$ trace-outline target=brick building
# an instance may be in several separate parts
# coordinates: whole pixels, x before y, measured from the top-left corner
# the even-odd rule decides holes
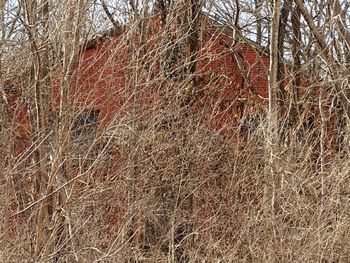
[[[230,129],[237,126],[237,122],[244,114],[253,115],[257,113],[263,113],[266,105],[268,89],[268,77],[269,57],[263,48],[245,38],[235,42],[228,28],[216,24],[211,20],[207,20],[200,28],[198,48],[196,55],[196,68],[195,73],[186,79],[179,78],[190,62],[178,55],[187,52],[185,43],[175,34],[169,37],[165,37],[160,25],[151,26],[147,34],[148,38],[143,50],[144,54],[143,58],[144,64],[140,65],[138,84],[139,94],[137,95],[141,110],[146,110],[173,95],[180,105],[188,103],[199,112],[208,112],[202,116],[216,129]],[[136,72],[132,60],[134,55],[128,46],[124,31],[117,32],[113,31],[105,34],[101,37],[90,41],[82,53],[77,64],[73,82],[70,102],[73,108],[82,109],[93,109],[99,111],[99,120],[106,123],[117,116],[124,117],[131,112],[126,105],[134,100],[134,90],[135,80],[131,78]],[[163,66],[168,60],[171,66]]]

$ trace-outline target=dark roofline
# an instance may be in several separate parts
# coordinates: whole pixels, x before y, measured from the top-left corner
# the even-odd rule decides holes
[[[206,13],[201,12],[203,15],[208,18],[212,25],[228,36],[232,38],[233,38],[235,32],[238,33],[238,39],[242,39],[245,42],[252,46],[256,51],[265,55],[269,56],[269,49],[262,46],[254,41],[242,35],[239,29],[220,22],[213,15]]]
[[[94,37],[88,40],[83,44],[80,47],[80,51],[82,52],[89,49],[95,48],[100,42],[110,38],[117,37],[121,36],[124,32],[125,26],[119,26],[117,27],[113,27],[98,34]]]
[[[203,12],[200,14],[206,18],[207,18],[211,25],[218,29],[226,35],[232,39],[234,35],[234,32],[238,33],[238,38],[249,44],[253,48],[258,52],[263,54],[269,56],[269,52],[268,48],[263,47],[254,41],[242,35],[239,29],[235,28],[223,23],[218,21],[213,15]],[[89,49],[95,48],[99,43],[104,41],[107,39],[121,36],[125,31],[126,25],[120,25],[117,27],[113,26],[113,27],[98,34],[94,37],[88,40],[83,44],[81,45],[80,50],[82,52]]]

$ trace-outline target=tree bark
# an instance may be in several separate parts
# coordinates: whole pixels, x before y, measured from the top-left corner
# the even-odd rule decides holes
[[[278,61],[277,82],[277,97],[281,109],[284,107],[286,98],[286,94],[283,81],[284,81],[285,70],[284,61],[284,50],[285,36],[287,23],[290,10],[292,3],[293,0],[285,0],[282,7],[280,16],[280,21],[278,31]]]
[[[262,0],[255,0],[255,4],[256,10],[255,16],[257,21],[256,29],[257,33],[256,40],[257,44],[260,45],[262,44],[262,23],[261,8],[263,3]]]
[[[276,0],[274,3],[270,37],[270,54],[269,77],[269,100],[268,123],[268,140],[269,162],[270,173],[267,176],[267,184],[265,190],[265,204],[269,199],[270,205],[266,208],[268,218],[271,222],[268,228],[269,228],[272,233],[274,242],[277,242],[277,235],[276,237],[277,229],[276,220],[275,216],[276,212],[278,192],[280,178],[277,170],[278,140],[278,117],[279,107],[277,99],[278,82],[277,84],[278,76],[278,66],[279,56],[278,52],[280,19],[281,13],[281,0]],[[275,261],[274,255],[270,255],[270,261]],[[276,247],[277,243],[274,244]]]
[[[297,104],[299,97],[299,89],[301,78],[300,70],[301,68],[301,33],[300,28],[301,24],[300,21],[301,15],[299,7],[294,7],[292,13],[291,21],[292,27],[292,55],[293,59],[292,70],[293,77],[292,81],[291,94],[291,103],[290,124],[288,128],[293,129],[294,126],[297,119],[298,111]]]

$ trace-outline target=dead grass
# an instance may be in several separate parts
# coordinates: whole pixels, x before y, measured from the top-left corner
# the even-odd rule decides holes
[[[117,169],[108,171],[108,175],[100,176],[115,160],[111,158],[101,158],[99,165],[80,180],[68,186],[69,197],[61,215],[66,218],[65,232],[52,254],[35,262],[140,262],[337,262],[346,262],[350,260],[349,247],[349,215],[349,166],[347,157],[328,149],[326,153],[327,157],[321,174],[315,147],[303,142],[279,151],[275,195],[275,206],[271,209],[271,180],[265,150],[264,129],[263,125],[247,138],[234,134],[225,135],[209,131],[203,126],[192,131],[193,121],[176,124],[170,129],[155,132],[153,126],[141,132],[137,144],[137,176],[134,200],[128,200],[128,171],[130,167],[130,159]],[[12,219],[10,223],[11,237],[6,247],[5,256],[7,262],[33,262],[33,233],[37,205]],[[130,227],[135,230],[133,238],[128,235]],[[54,254],[59,252],[60,257],[54,261]],[[129,217],[131,206],[134,214]],[[53,225],[46,228],[51,231]],[[182,125],[181,130],[176,125]]]

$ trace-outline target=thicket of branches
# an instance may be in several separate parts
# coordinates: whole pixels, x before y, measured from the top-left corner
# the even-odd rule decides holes
[[[11,1],[1,0],[0,5],[0,158],[0,230],[0,262],[276,262],[346,262],[350,260],[349,145],[350,88],[349,84],[350,64],[349,1],[336,0],[321,1],[283,0],[268,1],[212,0],[121,0],[117,1],[97,0],[25,0]],[[243,102],[240,96],[226,98],[226,92],[234,83],[229,82],[225,71],[206,72],[199,67],[200,62],[223,60],[225,55],[219,52],[208,52],[216,42],[215,37],[224,29],[231,42],[226,44],[241,71],[250,93]],[[248,43],[270,56],[268,98],[263,98],[253,90],[251,67],[245,65],[235,49],[241,43]],[[84,56],[84,50],[92,45],[101,47],[100,52],[89,58]],[[102,82],[104,86],[103,101],[97,97]],[[94,66],[102,58],[107,59],[102,68]],[[104,116],[96,105],[110,109]],[[88,73],[97,80],[84,80]]]

